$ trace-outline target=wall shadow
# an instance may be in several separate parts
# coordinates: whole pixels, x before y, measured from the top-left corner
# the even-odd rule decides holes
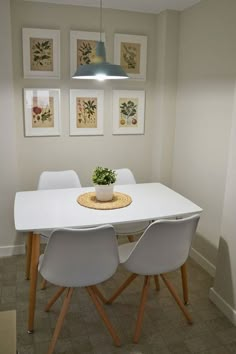
[[[229,247],[227,241],[221,236],[220,238],[216,266],[216,273],[213,287],[215,291],[219,296],[223,298],[224,301],[234,309],[235,309],[235,302],[232,272],[232,263],[230,257]]]

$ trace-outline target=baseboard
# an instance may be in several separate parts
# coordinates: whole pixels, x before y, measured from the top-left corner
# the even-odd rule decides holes
[[[25,246],[23,243],[22,245],[4,246],[0,247],[0,258],[5,257],[7,257],[15,255],[25,254]]]
[[[197,251],[193,248],[192,248],[190,253],[190,257],[197,263],[213,277],[215,276],[216,268],[212,263],[211,263],[203,256]]]
[[[210,300],[218,307],[231,322],[235,325],[236,325],[236,310],[231,307],[215,290],[213,287],[211,289],[210,287],[209,296]]]

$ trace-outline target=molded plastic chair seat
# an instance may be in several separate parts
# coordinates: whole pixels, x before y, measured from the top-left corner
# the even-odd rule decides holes
[[[74,170],[66,170],[62,171],[45,171],[41,173],[38,184],[38,190],[55,189],[73,188],[77,188],[81,187],[81,184],[79,178],[77,174]]]
[[[137,243],[138,242],[129,242],[131,243],[127,243],[120,245],[119,246],[119,255],[120,263],[122,264],[126,262],[126,261],[130,255],[133,249]]]
[[[47,354],[52,354],[62,327],[65,316],[67,312],[72,294],[75,287],[85,287],[95,305],[98,312],[111,335],[116,345],[120,347],[120,341],[100,302],[100,301],[107,302],[96,286],[98,284],[110,278],[116,272],[119,262],[117,239],[115,233],[114,228],[110,225],[103,226],[87,229],[68,229],[54,230],[49,238],[44,255],[40,255],[38,269],[41,274],[47,281],[61,287],[46,306],[44,311],[49,311],[51,307],[66,289],[66,294],[50,345]]]
[[[150,222],[149,221],[145,222],[147,221],[143,222],[135,222],[124,224],[119,224],[114,226],[116,233],[121,236],[124,235],[138,235],[144,232],[145,229],[149,226]]]
[[[66,170],[62,171],[45,171],[41,173],[38,184],[38,190],[54,189],[75,188],[80,188],[81,184],[79,178],[77,174],[74,170]],[[52,232],[52,230],[41,230],[39,235],[43,237],[41,238],[46,241],[50,236]]]
[[[40,174],[37,190],[41,190],[52,189],[75,188],[80,188],[81,186],[79,178],[77,174],[74,170],[66,170],[64,171],[45,171]],[[26,256],[27,260],[26,265],[26,279],[29,279],[30,275],[31,253],[31,243],[32,243],[31,239],[33,236],[31,232],[28,237],[26,252]],[[47,243],[48,239],[50,236],[53,230],[40,230],[39,234],[40,234],[42,243]],[[46,287],[45,286],[45,282],[43,282],[42,288]]]
[[[149,225],[149,226],[137,242],[123,244],[119,246],[119,253],[120,263],[133,274],[129,277],[106,303],[112,303],[131,282],[139,275],[144,275],[144,282],[134,337],[133,340],[136,344],[140,336],[145,304],[147,297],[151,275],[155,277],[156,287],[159,285],[157,275],[161,277],[177,303],[187,320],[191,325],[192,319],[178,295],[173,286],[166,277],[166,273],[176,270],[184,264],[188,257],[193,237],[194,237],[199,219],[199,215],[195,215],[187,218],[175,220],[158,220]]]
[[[115,230],[118,236],[127,236],[130,241],[134,241],[134,236],[143,233],[150,223],[149,221],[142,221],[140,222],[128,223],[124,224],[114,225]],[[133,174],[130,169],[126,168],[121,168],[123,169],[119,169],[115,170],[117,176],[115,185],[136,184],[136,181]]]
[[[127,236],[130,242],[135,242],[135,236],[140,235],[144,232],[149,225],[151,221],[142,221],[144,222],[128,223],[116,225],[114,227],[118,236]],[[128,184],[132,184],[136,183],[133,173],[127,168],[117,169],[116,172],[117,174],[116,185]],[[189,303],[188,287],[187,274],[187,265],[184,263],[181,267],[181,272],[183,292],[183,296],[185,304]],[[157,275],[155,279],[157,289],[159,289],[159,283]]]
[[[52,230],[40,230],[40,235],[44,241],[44,238],[46,242],[50,236],[52,232]]]

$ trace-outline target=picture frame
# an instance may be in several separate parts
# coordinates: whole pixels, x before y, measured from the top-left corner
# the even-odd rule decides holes
[[[134,134],[144,134],[145,107],[145,90],[113,90],[113,135]]]
[[[103,126],[104,104],[104,90],[75,89],[70,89],[70,136],[77,135],[103,135]]]
[[[60,136],[60,90],[56,89],[40,88],[24,88],[24,114],[25,136]]]
[[[60,79],[60,31],[58,30],[43,29],[27,28],[22,28],[23,52],[23,70],[24,78],[29,79],[31,78],[36,79],[45,79],[43,78]]]
[[[147,36],[136,35],[122,34],[118,33],[114,35],[114,63],[122,66],[122,67],[131,79],[146,80],[146,69],[147,47]]]
[[[76,31],[70,31],[70,74],[72,78],[76,71],[79,65],[87,64],[91,63],[94,59],[96,54],[96,42],[100,40],[100,32]],[[101,40],[105,43],[105,33],[101,33]]]

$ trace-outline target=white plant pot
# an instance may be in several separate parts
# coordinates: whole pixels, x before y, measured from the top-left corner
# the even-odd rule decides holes
[[[97,200],[100,201],[108,201],[112,200],[113,196],[113,188],[114,188],[113,184],[109,184],[111,185],[95,185],[96,197]]]

